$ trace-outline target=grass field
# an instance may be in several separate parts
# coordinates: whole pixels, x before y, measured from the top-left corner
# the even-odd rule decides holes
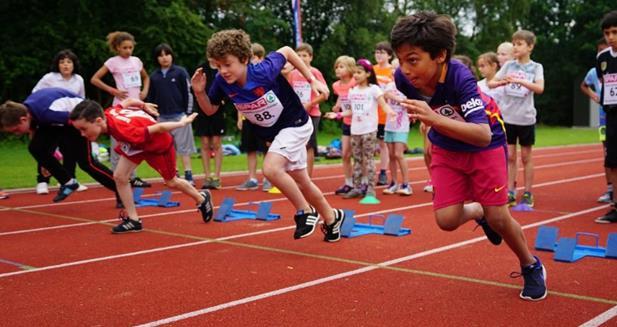
[[[27,151],[27,140],[3,140],[0,144],[0,170],[2,174],[0,181],[0,187],[6,189],[28,187],[34,187],[36,183],[36,165],[34,160]],[[546,146],[593,143],[598,143],[597,129],[591,128],[572,128],[539,126],[536,131],[536,145],[540,147]],[[223,161],[223,171],[246,171],[246,155],[226,156]],[[410,134],[408,143],[410,148],[422,147],[422,142],[417,128],[413,128]],[[138,175],[145,178],[152,177],[158,177],[157,173],[146,164],[142,164],[138,169]],[[204,173],[201,159],[197,154],[192,157],[193,172],[197,175]],[[318,144],[323,145],[328,145],[332,139],[340,137],[339,135],[320,133]],[[80,182],[88,183],[93,181],[90,177],[78,169],[77,177]],[[330,160],[323,158],[318,158],[316,164],[333,163],[341,162],[339,160]],[[230,142],[235,143],[236,136]],[[200,141],[196,139],[198,146]]]

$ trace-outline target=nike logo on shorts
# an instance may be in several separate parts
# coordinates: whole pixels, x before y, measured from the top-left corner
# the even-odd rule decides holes
[[[505,186],[504,184],[503,186],[499,187],[495,187],[494,190],[495,193],[497,193],[501,191]]]

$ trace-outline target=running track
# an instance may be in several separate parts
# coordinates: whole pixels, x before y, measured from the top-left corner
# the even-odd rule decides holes
[[[233,190],[246,176],[231,173],[223,178],[224,189],[212,192],[217,206],[225,196],[234,196],[241,209],[252,201],[273,201],[273,212],[282,214],[283,219],[269,223],[250,221],[204,224],[187,196],[173,194],[182,204],[177,208],[140,208],[146,231],[128,235],[111,235],[109,229],[117,223],[114,197],[103,188],[93,187],[58,204],[51,204],[51,196],[37,196],[30,192],[17,193],[0,202],[0,325],[12,326],[143,325],[213,326],[264,325],[293,326],[383,326],[437,325],[441,326],[482,325],[496,326],[534,324],[556,326],[617,326],[617,260],[587,258],[575,263],[554,262],[551,253],[532,251],[543,260],[548,271],[549,296],[544,302],[530,303],[517,298],[523,280],[510,278],[509,273],[518,269],[516,260],[505,245],[494,248],[471,223],[452,233],[440,231],[434,222],[430,194],[420,192],[427,176],[421,159],[408,160],[415,193],[412,197],[378,196],[383,204],[376,206],[361,206],[354,200],[344,200],[331,194],[341,181],[341,166],[323,166],[316,169],[314,179],[334,206],[353,209],[361,220],[372,214],[400,213],[406,215],[405,226],[414,230],[411,236],[401,237],[367,236],[343,240],[334,244],[323,243],[320,231],[303,240],[293,240],[293,208],[283,197],[258,191],[238,192]],[[535,187],[536,207],[533,212],[514,213],[532,246],[539,225],[559,226],[561,235],[570,236],[579,231],[598,233],[603,245],[609,232],[617,232],[617,225],[597,225],[592,220],[606,211],[608,206],[594,202],[604,189],[601,146],[597,145],[538,149],[535,153]],[[160,183],[146,193],[162,189]]]

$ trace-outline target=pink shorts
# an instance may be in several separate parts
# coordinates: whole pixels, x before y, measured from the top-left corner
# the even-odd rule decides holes
[[[434,189],[433,209],[439,209],[469,201],[479,202],[483,206],[501,206],[507,204],[507,158],[505,146],[479,152],[457,152],[449,151],[432,144],[431,177]]]
[[[172,146],[169,150],[163,153],[156,153],[142,152],[131,156],[127,156],[121,152],[121,154],[127,157],[132,163],[138,164],[145,160],[145,161],[163,177],[165,181],[173,179],[176,175],[176,160],[174,147]]]

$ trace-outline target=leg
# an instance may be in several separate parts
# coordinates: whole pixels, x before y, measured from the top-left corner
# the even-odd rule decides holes
[[[532,146],[521,146],[521,158],[524,169],[524,182],[525,192],[531,192],[533,181],[534,174],[532,156]]]
[[[535,260],[528,248],[525,236],[521,227],[511,215],[506,205],[501,206],[487,206],[483,208],[486,219],[491,228],[496,232],[501,235],[503,239],[506,243],[519,259],[521,266],[527,266],[533,264]]]
[[[116,191],[116,186],[113,173],[109,168],[98,161],[91,154],[91,143],[86,138],[79,135],[79,131],[73,127],[69,129],[60,144],[60,148],[63,153],[65,153],[65,158],[73,158],[77,163],[81,169],[102,185],[115,193]]]
[[[292,177],[287,173],[286,168],[288,161],[288,159],[280,154],[275,152],[268,152],[264,158],[263,169],[264,176],[286,196],[292,204],[296,210],[309,210],[309,206],[298,186]]]
[[[165,179],[165,184],[171,188],[176,189],[189,196],[194,200],[197,205],[201,204],[204,200],[204,197],[187,181],[178,177],[174,176],[173,178],[169,179]]]
[[[133,162],[124,156],[119,156],[119,159],[117,163],[116,168],[113,174],[113,179],[114,179],[118,194],[124,205],[129,219],[136,221],[138,221],[139,217],[137,213],[130,184],[131,172],[134,171],[138,164]]]
[[[515,191],[517,172],[517,151],[516,144],[508,144],[508,173],[508,179],[507,186],[510,191]]]
[[[363,173],[362,156],[362,140],[361,136],[357,135],[351,135],[351,148],[353,160],[353,185],[355,190],[359,190],[361,186],[361,181]]]
[[[314,165],[315,155],[315,148],[311,147],[307,147],[307,172],[310,178],[312,175]]]
[[[480,203],[473,203],[465,204],[461,203],[442,208],[435,210],[435,216],[438,226],[445,231],[453,231],[468,221],[474,219],[472,220],[480,219],[483,215],[483,211]]]
[[[206,180],[211,177],[210,176],[210,148],[211,150],[210,136],[202,136],[201,139],[201,149],[202,161],[205,178]]]
[[[388,152],[390,157],[389,160],[389,166],[391,177],[391,184],[397,184],[397,167],[398,161],[396,157],[395,145],[396,143],[391,142],[387,142],[386,144],[388,148]]]
[[[257,172],[256,174],[257,168],[257,151],[252,151],[247,153],[247,163],[249,175],[249,179],[252,179],[257,180]]]
[[[216,135],[211,138],[212,143],[212,147],[215,154],[214,160],[215,162],[215,177],[216,179],[220,179],[221,170],[223,158],[223,153],[222,148],[221,137],[220,135]]]
[[[46,168],[52,176],[53,176],[63,185],[70,181],[72,177],[64,168],[61,164],[53,155],[53,149],[55,149],[58,144],[59,140],[63,134],[63,130],[67,127],[60,127],[42,126],[36,130],[29,144],[28,149],[32,156],[36,159],[37,163]]]
[[[333,209],[327,201],[323,193],[312,181],[306,170],[300,169],[302,170],[294,170],[288,172],[297,185],[301,193],[305,198],[308,203],[314,207],[328,225],[333,223],[335,219],[334,216]]]
[[[406,144],[396,142],[398,143],[394,143],[394,149],[396,162],[397,162],[401,172],[402,178],[402,183],[404,184],[408,184],[409,180],[409,176],[408,165],[404,155]]]
[[[351,141],[351,137],[347,135],[342,135],[342,161],[345,179],[347,184],[347,180],[351,181],[349,184],[351,187],[352,181],[352,164],[351,160],[352,158]]]
[[[370,133],[362,136],[363,138],[363,159],[362,157],[363,164],[366,170],[366,174],[368,181],[367,195],[371,195],[375,196],[375,187],[376,183],[374,155],[375,144],[377,140],[376,133]]]

